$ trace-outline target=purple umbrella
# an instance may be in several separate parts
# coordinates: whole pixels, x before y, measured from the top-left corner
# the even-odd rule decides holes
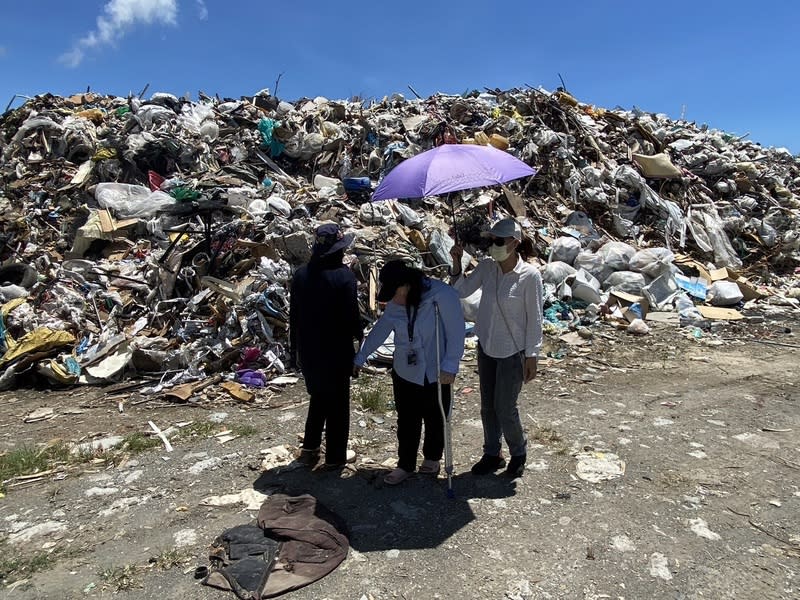
[[[417,155],[402,162],[384,177],[374,192],[372,200],[381,200],[403,198],[416,198],[481,187],[498,185],[515,179],[536,174],[535,170],[515,157],[494,147],[469,144],[445,144]]]

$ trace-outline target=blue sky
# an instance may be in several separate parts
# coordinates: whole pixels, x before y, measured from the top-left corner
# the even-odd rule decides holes
[[[81,0],[74,2],[4,2],[0,19],[0,112],[14,94],[32,95],[47,92],[65,95],[91,88],[101,93],[125,95],[138,92],[149,82],[149,92],[164,91],[196,97],[199,90],[233,98],[270,87],[283,72],[277,95],[290,100],[305,96],[380,97],[397,91],[410,97],[409,84],[424,96],[440,91],[454,94],[485,87],[541,86],[552,91],[560,84],[558,73],[579,100],[610,108],[620,106],[680,116],[769,145],[786,147],[800,154],[799,67],[800,47],[797,43],[800,3],[793,0],[704,0],[573,2],[388,1],[152,0]]]

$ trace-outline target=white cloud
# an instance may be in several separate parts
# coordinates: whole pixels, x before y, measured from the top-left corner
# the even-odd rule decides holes
[[[196,0],[197,7],[198,11],[198,18],[201,20],[207,20],[209,15],[207,7],[204,0]]]
[[[77,67],[83,60],[87,51],[99,47],[113,45],[123,38],[133,27],[140,24],[149,25],[156,24],[175,25],[177,13],[177,0],[111,0],[105,5],[103,14],[97,17],[96,29],[91,31],[79,40],[72,49],[61,56],[60,61],[70,67]]]

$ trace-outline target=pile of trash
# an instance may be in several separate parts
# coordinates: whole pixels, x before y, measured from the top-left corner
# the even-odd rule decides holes
[[[305,99],[287,103],[266,90],[237,100],[201,96],[197,101],[157,92],[149,98],[105,96],[89,92],[70,97],[36,96],[0,119],[0,390],[19,385],[22,372],[64,385],[116,382],[132,374],[151,376],[145,393],[158,393],[217,375],[248,388],[266,387],[287,371],[288,284],[295,268],[308,260],[315,226],[333,220],[357,237],[346,259],[361,281],[362,314],[367,322],[376,315],[377,268],[386,259],[403,257],[444,278],[455,234],[473,257],[485,251],[479,232],[497,218],[517,216],[539,251],[550,307],[565,304],[588,315],[640,319],[669,312],[685,323],[742,316],[736,309],[765,297],[797,309],[800,246],[800,160],[784,149],[766,148],[740,137],[641,111],[609,110],[582,103],[566,92],[529,88],[410,99],[397,95],[378,101]],[[455,194],[453,215],[442,197],[370,203],[371,194],[381,177],[404,159],[443,143],[492,144],[538,169],[536,176],[504,186]]]

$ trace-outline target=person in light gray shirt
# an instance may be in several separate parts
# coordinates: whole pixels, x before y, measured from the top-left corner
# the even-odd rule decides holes
[[[424,423],[423,461],[418,470],[421,474],[438,475],[445,442],[442,413],[448,414],[452,398],[452,388],[464,349],[465,324],[458,293],[445,283],[426,277],[421,270],[410,267],[398,260],[388,262],[381,270],[379,277],[381,286],[377,296],[378,301],[387,303],[384,311],[364,341],[354,360],[354,376],[372,353],[393,333],[394,349],[392,376],[394,400],[398,416],[397,434],[398,440],[398,466],[383,479],[388,485],[396,485],[408,478],[417,468],[417,455]],[[441,385],[443,407],[439,406],[437,388]]]
[[[541,276],[536,268],[525,260],[532,251],[530,240],[524,240],[520,224],[510,217],[499,221],[487,232],[492,241],[488,251],[492,258],[481,261],[468,276],[461,273],[462,247],[457,245],[451,248],[453,285],[463,299],[480,289],[481,297],[475,329],[478,340],[478,365],[481,399],[481,416],[484,433],[483,457],[470,469],[474,475],[487,475],[507,465],[502,453],[502,438],[506,440],[510,455],[505,474],[512,477],[520,477],[525,469],[527,441],[520,418],[517,401],[522,385],[536,378],[538,356],[542,343],[543,297]]]

